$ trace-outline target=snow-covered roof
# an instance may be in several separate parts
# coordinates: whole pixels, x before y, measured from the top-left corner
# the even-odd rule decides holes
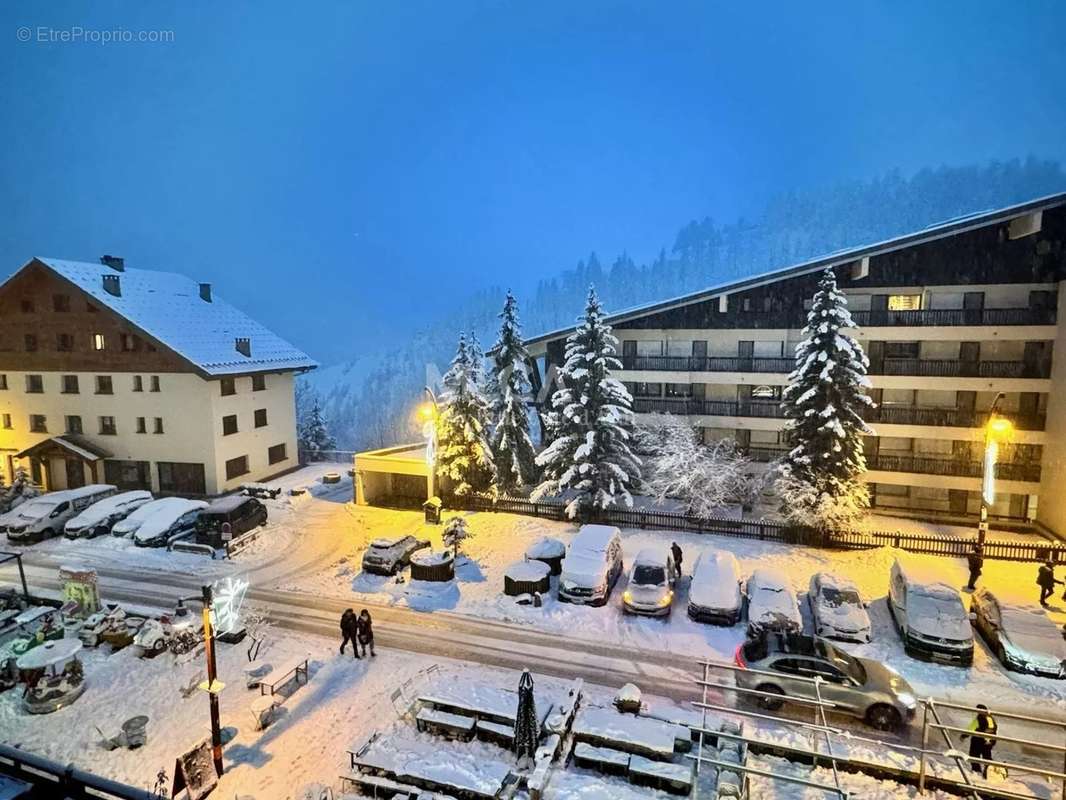
[[[26,264],[41,263],[91,296],[99,303],[123,317],[147,334],[189,361],[204,373],[214,376],[273,370],[283,371],[314,369],[318,364],[306,354],[212,292],[210,301],[201,299],[199,283],[177,273],[126,268],[120,272],[104,264],[39,257]],[[113,295],[104,289],[103,276],[118,277],[121,295]],[[250,339],[250,356],[246,356],[236,350],[237,338]]]
[[[616,535],[620,535],[620,531],[617,527],[597,524],[586,524],[581,527],[578,534],[573,539],[570,546],[571,554],[579,550],[589,552],[605,552],[612,538]]]

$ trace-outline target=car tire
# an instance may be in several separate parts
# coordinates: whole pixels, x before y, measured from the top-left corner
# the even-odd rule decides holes
[[[153,642],[151,649],[151,652],[157,654],[162,653],[166,648],[166,642],[162,637]]]
[[[898,710],[891,706],[883,704],[879,704],[870,707],[867,711],[865,717],[867,724],[876,729],[884,731],[893,731],[899,728],[902,722],[902,716]]]
[[[780,695],[781,699],[760,696],[756,698],[757,704],[765,710],[774,711],[780,709],[783,705],[785,701],[785,692],[779,687],[772,684],[761,684],[756,687],[757,691],[773,694]]]

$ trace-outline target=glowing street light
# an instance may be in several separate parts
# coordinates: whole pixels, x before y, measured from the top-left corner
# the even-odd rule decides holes
[[[428,492],[427,499],[435,497],[435,478],[437,443],[437,422],[439,411],[436,398],[432,390],[428,386],[423,388],[428,400],[418,407],[418,416],[423,422],[422,433],[426,440],[426,462],[428,466],[427,488]]]
[[[988,513],[995,500],[995,466],[998,459],[1000,443],[1009,443],[1014,434],[1014,425],[1010,420],[998,414],[998,406],[1003,397],[1002,393],[998,393],[992,404],[988,421],[985,426],[984,437],[985,448],[984,453],[980,520],[978,534],[978,545],[983,548],[988,528]]]

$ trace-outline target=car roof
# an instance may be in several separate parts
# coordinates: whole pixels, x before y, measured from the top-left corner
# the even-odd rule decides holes
[[[257,502],[255,498],[246,495],[234,494],[218,498],[211,502],[204,511],[205,515],[229,513],[243,505],[250,502]]]
[[[849,578],[834,573],[824,572],[819,572],[813,577],[822,588],[833,588],[839,590],[853,590],[857,591],[857,585]]]
[[[765,567],[755,569],[748,581],[753,582],[760,587],[774,589],[790,589],[791,587],[787,576],[781,571],[777,569]]]
[[[666,548],[650,547],[640,549],[632,562],[634,565],[657,566],[665,567],[668,559]]]
[[[614,536],[620,535],[620,531],[617,527],[602,525],[588,524],[581,527],[578,533],[571,542],[571,546],[590,551],[604,551]]]

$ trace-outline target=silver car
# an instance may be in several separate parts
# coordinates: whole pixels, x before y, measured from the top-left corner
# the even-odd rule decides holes
[[[850,714],[881,730],[893,730],[912,719],[917,707],[917,698],[907,681],[891,668],[873,660],[853,657],[824,639],[803,635],[771,634],[746,642],[736,649],[736,664],[746,669],[734,673],[738,687],[756,690],[781,697],[761,697],[758,702],[766,709],[778,709],[789,698],[817,699],[816,689],[810,679],[823,678],[819,689],[822,701],[834,703],[833,712]]]

